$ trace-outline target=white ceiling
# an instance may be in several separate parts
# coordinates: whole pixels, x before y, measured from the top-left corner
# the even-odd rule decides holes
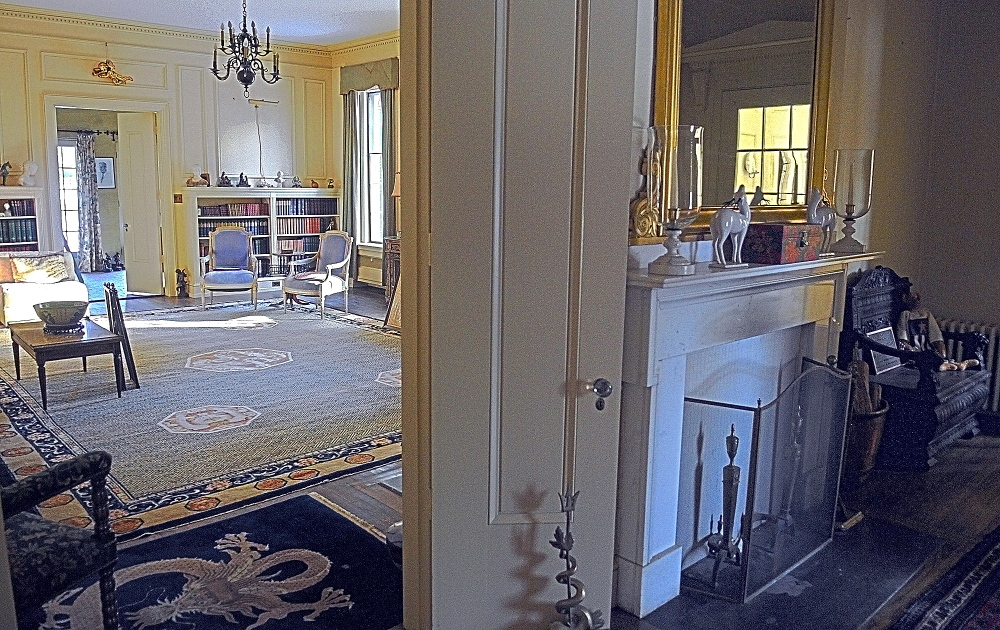
[[[270,27],[273,40],[326,45],[343,42],[399,29],[399,0],[292,0],[284,2],[273,0],[247,0],[248,20],[256,21],[261,39],[265,27]],[[242,0],[169,0],[156,2],[149,0],[21,0],[18,5],[52,10],[168,26],[217,32],[220,24],[232,20],[235,29],[242,16]]]

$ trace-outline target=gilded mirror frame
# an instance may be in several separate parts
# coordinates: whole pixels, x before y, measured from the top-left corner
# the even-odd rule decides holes
[[[683,0],[657,0],[653,95],[653,124],[675,130],[679,122]],[[817,0],[810,145],[809,187],[823,188],[830,106],[830,76],[834,21],[834,0]],[[663,240],[659,218],[651,216],[645,196],[641,194],[630,209],[630,245],[658,244]],[[772,206],[756,208],[753,222],[772,221],[789,221],[804,222],[805,212],[804,206]],[[713,208],[704,207],[697,221],[684,231],[683,240],[699,240],[706,237]]]

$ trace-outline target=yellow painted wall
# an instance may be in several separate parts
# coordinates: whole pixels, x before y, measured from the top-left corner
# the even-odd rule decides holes
[[[43,249],[61,248],[57,188],[53,184],[55,123],[54,105],[64,101],[92,109],[129,109],[127,103],[158,111],[158,142],[165,145],[163,169],[168,188],[180,189],[196,163],[216,177],[220,171],[259,173],[262,160],[264,173],[272,178],[278,169],[305,179],[339,177],[339,143],[331,140],[335,125],[334,109],[336,86],[331,52],[327,48],[294,44],[280,47],[282,80],[271,86],[258,80],[251,88],[251,97],[280,101],[260,108],[263,148],[259,155],[254,109],[233,77],[220,83],[209,71],[216,34],[129,23],[0,4],[0,158],[10,160],[17,175],[23,162],[32,159],[40,164],[38,183],[49,191],[40,224]],[[162,191],[160,212],[165,243],[164,266],[170,272],[177,258],[170,189]],[[110,55],[120,72],[135,79],[122,88],[90,74],[95,65]]]

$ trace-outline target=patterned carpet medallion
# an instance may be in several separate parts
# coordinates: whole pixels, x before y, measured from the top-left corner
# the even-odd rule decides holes
[[[49,412],[38,405],[39,385],[32,360],[22,354],[22,381],[15,383],[9,332],[0,337],[0,460],[19,478],[85,451],[106,449],[113,457],[112,479],[114,528],[127,538],[209,515],[398,457],[400,452],[399,337],[361,317],[328,316],[322,321],[313,312],[233,306],[219,308],[130,315],[126,320],[142,386],[116,397],[111,357],[90,357],[86,373],[77,359],[47,363]],[[45,517],[81,524],[89,521],[83,506],[86,495],[61,495],[41,506]]]
[[[116,578],[122,630],[176,630],[196,628],[203,630],[289,630],[313,627],[319,629],[388,630],[402,619],[402,574],[393,564],[383,542],[371,528],[337,513],[324,498],[309,494],[119,550]],[[35,620],[51,630],[76,628],[93,629],[102,627],[97,583],[62,594],[36,613]]]
[[[950,570],[912,604],[889,630],[1000,630],[1000,527],[989,534]]]

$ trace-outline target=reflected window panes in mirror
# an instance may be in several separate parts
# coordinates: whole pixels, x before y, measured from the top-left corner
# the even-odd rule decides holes
[[[704,126],[704,168],[703,201],[706,206],[718,206],[730,200],[741,183],[751,192],[760,184],[770,204],[804,204],[808,186],[816,32],[817,0],[776,0],[766,3],[750,3],[734,0],[715,0],[711,2],[686,2],[682,3],[680,95],[679,124]]]
[[[783,205],[804,203],[808,184],[808,147],[810,116],[810,104],[801,104],[756,108],[743,108],[738,111],[736,166],[733,189],[743,185],[751,192],[760,185],[765,197],[771,204]]]

